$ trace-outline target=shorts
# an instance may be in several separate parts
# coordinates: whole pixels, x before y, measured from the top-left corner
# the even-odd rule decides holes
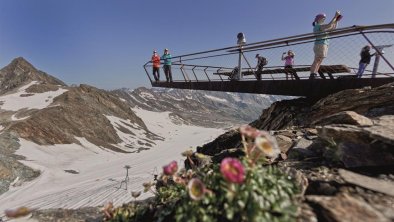
[[[327,57],[328,49],[328,45],[322,44],[315,44],[314,47],[315,58],[323,58]]]

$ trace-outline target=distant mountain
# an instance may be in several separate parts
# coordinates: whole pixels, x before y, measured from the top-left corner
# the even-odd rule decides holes
[[[17,116],[18,119],[25,119],[21,121],[12,122],[7,129],[17,132],[19,136],[39,144],[66,144],[75,143],[79,144],[78,138],[84,138],[95,145],[113,149],[119,151],[123,150],[130,152],[135,149],[148,148],[152,146],[154,140],[162,138],[150,132],[146,127],[143,121],[132,111],[128,105],[110,93],[87,85],[81,85],[78,87],[69,87],[56,89],[65,91],[54,99],[50,106],[37,110],[18,111]],[[41,85],[35,85],[37,89]]]
[[[270,106],[272,103],[286,97],[254,94],[230,93],[224,92],[202,91],[192,90],[170,89],[157,88],[151,89],[141,87],[134,90],[127,89],[123,89],[112,91],[129,103],[131,107],[154,111],[157,112],[169,111],[181,118],[185,123],[202,126],[213,127],[227,127],[236,124],[240,124],[247,123],[254,120],[260,115],[262,110]]]
[[[89,142],[99,146],[122,152],[133,152],[152,147],[156,140],[165,139],[149,131],[143,121],[130,109],[129,105],[110,92],[86,85],[82,85],[75,87],[69,87],[61,81],[35,68],[22,57],[15,59],[7,66],[0,70],[0,123],[2,127],[2,132],[12,132],[23,138],[41,145],[80,143],[80,139],[85,139]]]
[[[66,86],[62,81],[42,71],[38,70],[32,65],[22,57],[17,57],[19,58],[14,59],[10,64],[0,70],[0,93],[4,93],[24,85],[32,81],[36,81],[47,84],[53,85],[57,85]]]

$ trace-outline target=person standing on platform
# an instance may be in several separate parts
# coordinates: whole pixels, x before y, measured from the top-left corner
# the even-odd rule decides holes
[[[257,59],[256,74],[256,76],[257,80],[261,80],[261,78],[263,67],[267,65],[268,64],[268,60],[264,57],[259,55],[260,54],[256,54],[255,58]]]
[[[329,41],[327,31],[333,30],[337,27],[338,21],[343,17],[340,13],[340,11],[336,11],[336,13],[333,19],[327,24],[323,24],[327,16],[323,13],[317,15],[313,23],[314,29],[313,27],[313,32],[317,35],[316,38],[314,46],[314,53],[315,55],[313,64],[311,66],[309,79],[313,79],[316,77],[319,70],[320,66],[324,59],[325,58],[327,57]]]
[[[285,51],[282,55],[282,61],[285,61],[284,67],[285,71],[287,69],[292,69],[294,64],[294,59],[295,55],[293,51],[291,50],[290,50],[286,53]],[[288,76],[290,73],[291,79],[293,79],[293,75],[296,79],[299,79],[296,73],[289,71],[287,71],[286,74],[286,80],[288,80]]]
[[[153,65],[153,76],[155,80],[156,81],[160,81],[160,56],[158,55],[156,50],[154,50],[153,53],[151,60],[151,61]]]
[[[371,47],[368,45],[363,47],[360,54],[361,58],[360,62],[359,63],[359,69],[357,73],[357,78],[361,78],[365,70],[365,69],[370,62],[371,61],[371,57],[375,55],[375,53],[371,54],[370,55],[370,51]]]
[[[161,58],[164,62],[164,67],[163,65],[164,73],[165,73],[167,82],[173,82],[172,77],[171,64],[172,66],[171,59],[171,54],[170,54],[168,49],[166,48],[162,57]]]

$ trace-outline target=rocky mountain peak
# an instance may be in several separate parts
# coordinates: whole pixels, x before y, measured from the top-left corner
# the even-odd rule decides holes
[[[7,66],[12,66],[10,67],[14,68],[18,67],[24,70],[31,71],[38,71],[35,67],[24,58],[22,57],[18,57],[14,59],[13,59],[9,65]]]
[[[42,71],[38,70],[31,64],[27,60],[22,57],[18,57],[13,60],[9,65],[0,70],[0,94],[5,93],[28,83],[32,81],[37,81],[41,83],[66,86],[66,84],[60,80]]]

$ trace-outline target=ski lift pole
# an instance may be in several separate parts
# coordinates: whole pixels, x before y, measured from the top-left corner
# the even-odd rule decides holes
[[[157,181],[158,177],[158,172],[157,167],[154,167],[152,174],[154,178],[154,181]]]

